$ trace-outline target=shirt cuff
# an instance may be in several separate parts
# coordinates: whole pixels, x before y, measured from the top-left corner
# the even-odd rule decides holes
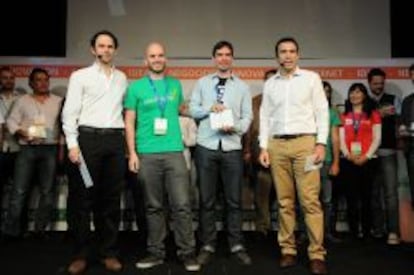
[[[67,148],[70,149],[78,147],[79,149],[79,145],[77,139],[78,138],[67,138]]]

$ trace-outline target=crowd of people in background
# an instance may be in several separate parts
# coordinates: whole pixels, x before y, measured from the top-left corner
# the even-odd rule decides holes
[[[223,205],[229,252],[241,265],[250,265],[254,262],[250,256],[242,232],[242,197],[243,181],[247,180],[254,194],[255,230],[265,239],[270,231],[276,229],[281,250],[280,268],[288,268],[297,264],[298,228],[307,232],[309,267],[312,274],[327,274],[325,242],[343,242],[337,231],[337,215],[340,198],[345,197],[349,234],[357,240],[378,239],[395,246],[400,243],[397,151],[403,150],[406,157],[411,198],[414,198],[414,92],[402,99],[386,89],[387,74],[380,68],[372,68],[367,75],[367,84],[356,82],[350,85],[343,107],[332,104],[333,87],[316,73],[299,67],[299,45],[293,37],[279,39],[274,49],[278,68],[265,72],[263,92],[252,99],[249,86],[233,73],[234,47],[229,41],[219,41],[214,45],[211,55],[216,71],[197,80],[189,98],[185,100],[180,81],[166,74],[167,59],[165,46],[157,41],[148,44],[142,57],[148,74],[129,83],[124,73],[114,67],[114,57],[119,45],[116,36],[107,30],[92,35],[89,48],[95,59],[92,65],[72,72],[65,99],[50,93],[50,75],[46,69],[34,68],[27,79],[32,92],[25,94],[16,91],[14,70],[7,66],[0,68],[0,204],[5,210],[0,220],[3,241],[18,239],[27,229],[24,220],[27,204],[33,185],[38,185],[39,200],[34,221],[34,236],[47,239],[48,226],[53,218],[57,173],[64,173],[68,179],[67,217],[68,231],[74,240],[74,255],[68,266],[69,274],[81,274],[89,266],[92,255],[97,255],[106,269],[116,272],[122,269],[117,243],[120,220],[120,203],[122,194],[128,189],[132,192],[138,230],[146,241],[147,255],[135,263],[138,269],[147,269],[162,264],[166,258],[165,238],[169,229],[173,230],[178,256],[187,271],[197,271],[213,260],[217,247],[216,206],[219,199]],[[271,226],[271,209],[277,209],[277,228]],[[414,82],[414,64],[409,67],[410,79]],[[198,235],[193,227],[194,217],[198,222]],[[197,237],[201,245],[198,252],[196,245]],[[94,225],[94,233],[90,228],[91,218]]]

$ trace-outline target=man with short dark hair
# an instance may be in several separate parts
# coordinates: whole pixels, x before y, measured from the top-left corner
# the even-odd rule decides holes
[[[328,103],[325,96],[320,77],[317,73],[299,68],[299,47],[297,41],[291,37],[286,37],[279,40],[275,46],[276,59],[280,66],[277,74],[266,82],[263,93],[263,99],[260,111],[260,132],[259,136],[261,151],[259,158],[262,165],[271,169],[272,175],[275,180],[279,207],[279,224],[278,239],[281,250],[282,256],[279,264],[281,268],[289,268],[296,264],[297,247],[295,241],[294,231],[296,223],[295,207],[296,191],[298,195],[300,204],[303,210],[309,238],[308,255],[310,262],[310,269],[313,274],[327,274],[325,259],[326,251],[323,245],[324,236],[323,225],[323,213],[319,197],[321,188],[319,168],[324,160],[326,143],[329,130],[329,122]]]
[[[33,175],[38,176],[39,191],[40,195],[39,202],[35,218],[35,234],[41,237],[45,236],[45,231],[51,220],[54,200],[53,194],[54,188],[58,144],[60,140],[60,128],[59,117],[61,109],[62,98],[51,94],[49,88],[49,73],[45,70],[41,68],[34,68],[31,72],[29,78],[29,86],[33,89],[33,94],[27,94],[19,98],[13,106],[7,119],[7,126],[11,134],[17,137],[21,149],[17,156],[15,165],[19,168],[14,171],[14,180],[12,186],[3,229],[3,233],[7,236],[18,237],[21,233],[21,227],[20,225],[21,215],[28,197]]]
[[[62,116],[63,125],[68,151],[68,156],[71,163],[68,167],[69,184],[68,209],[68,225],[75,239],[75,256],[68,268],[69,274],[80,274],[84,272],[90,259],[92,246],[97,246],[98,256],[107,270],[118,272],[123,268],[118,258],[117,242],[120,217],[120,200],[125,169],[125,153],[123,111],[122,104],[128,83],[126,76],[123,72],[115,68],[113,61],[118,45],[118,41],[115,35],[107,30],[95,33],[92,37],[90,43],[90,50],[95,59],[94,64],[88,67],[80,69],[72,73],[70,79]],[[93,242],[90,226],[90,215],[92,211],[97,243]]]
[[[247,265],[251,264],[251,259],[247,253],[244,243],[241,229],[242,223],[241,197],[243,168],[241,136],[248,131],[252,118],[252,103],[250,91],[248,85],[235,75],[232,70],[234,52],[232,44],[227,41],[218,41],[213,48],[212,57],[217,71],[198,80],[193,90],[190,103],[190,112],[194,119],[199,121],[196,150],[196,165],[199,178],[200,206],[200,238],[202,245],[198,258],[200,264],[205,265],[211,258],[216,249],[217,238],[215,204],[217,197],[217,190],[220,176],[223,183],[224,200],[227,220],[228,242],[231,252],[241,264]]]
[[[401,100],[397,96],[385,92],[386,73],[381,68],[374,68],[369,71],[367,78],[371,94],[370,96],[376,104],[381,116],[382,130],[380,147],[377,152],[380,168],[375,175],[372,190],[372,214],[373,236],[377,238],[382,238],[385,229],[388,235],[386,244],[393,245],[399,244],[399,211],[397,163],[397,126],[401,109]],[[384,209],[386,214],[384,220]]]

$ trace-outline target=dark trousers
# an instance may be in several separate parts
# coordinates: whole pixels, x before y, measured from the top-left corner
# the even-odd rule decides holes
[[[190,187],[188,173],[182,152],[171,152],[167,153],[140,154],[141,166],[141,173],[143,181],[148,229],[148,235],[147,244],[149,253],[158,257],[164,258],[166,253],[164,243],[167,231],[167,221],[166,214],[169,213],[173,222],[173,227],[175,242],[178,248],[177,253],[180,256],[191,254],[195,252],[195,239],[192,224],[192,220],[190,200]],[[168,203],[164,203],[166,197]]]
[[[93,182],[93,186],[89,188],[85,187],[77,165],[72,164],[68,166],[69,186],[69,192],[67,204],[68,218],[68,223],[69,229],[75,240],[75,257],[80,257],[85,258],[90,256],[91,248],[95,247],[99,257],[110,257],[117,256],[117,241],[120,218],[120,199],[125,170],[124,136],[122,132],[98,133],[85,132],[80,129],[79,140],[79,145]],[[93,217],[95,232],[94,240],[90,229],[91,213]]]
[[[369,237],[372,222],[371,207],[371,199],[373,175],[377,166],[377,159],[372,159],[370,160],[362,166],[358,166],[343,158],[343,171],[341,171],[346,189],[347,207],[348,221],[351,234],[358,237],[359,231],[359,225],[361,225],[364,237]]]
[[[201,205],[200,208],[200,239],[205,249],[211,250],[215,250],[217,238],[215,205],[217,197],[217,190],[220,176],[222,180],[226,214],[226,222],[228,234],[228,242],[231,250],[243,248],[243,238],[241,230],[242,223],[241,200],[242,179],[243,171],[243,163],[241,150],[235,150],[226,152],[219,150],[210,150],[204,147],[198,145],[196,148],[196,162],[199,179],[199,188]]]
[[[407,169],[409,181],[410,190],[411,200],[412,209],[414,209],[414,137],[410,137],[408,143],[405,153],[407,165]]]
[[[134,216],[141,237],[146,241],[147,235],[147,223],[146,219],[144,194],[143,185],[143,181],[141,173],[137,175],[137,174],[127,170],[125,176],[126,181],[125,198],[125,210],[123,220],[124,224],[132,221]],[[126,230],[130,230],[133,228],[123,228]]]
[[[2,222],[3,212],[3,207],[6,206],[7,208],[7,203],[10,191],[14,173],[15,161],[17,153],[13,152],[14,153],[4,152],[0,152],[0,226]]]
[[[21,218],[28,195],[31,189],[32,177],[37,176],[39,188],[39,204],[36,212],[35,221],[35,231],[44,231],[51,219],[54,201],[54,190],[56,163],[57,145],[23,145],[17,156],[15,164],[14,179],[11,190],[8,207],[3,229],[5,234],[13,236],[18,236],[21,232]]]
[[[386,156],[382,156],[378,157],[378,172],[374,174],[374,179],[372,189],[372,197],[373,229],[375,233],[380,234],[384,233],[384,225],[386,225],[386,233],[395,233],[399,235],[399,208],[398,185],[398,177],[397,154]],[[383,204],[385,208],[384,210]]]

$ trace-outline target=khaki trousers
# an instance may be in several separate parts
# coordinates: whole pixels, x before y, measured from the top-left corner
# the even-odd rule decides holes
[[[310,260],[317,259],[324,260],[326,254],[326,250],[323,246],[324,235],[323,214],[319,198],[320,190],[320,175],[319,170],[313,170],[309,172],[304,172],[306,157],[313,154],[313,150],[315,146],[315,136],[302,136],[297,138],[287,139],[270,139],[268,149],[270,157],[271,169],[276,188],[279,207],[279,225],[278,240],[282,254],[297,255],[297,250],[295,240],[294,231],[296,224],[295,204],[296,194],[296,190],[305,219],[309,241],[308,254]]]

